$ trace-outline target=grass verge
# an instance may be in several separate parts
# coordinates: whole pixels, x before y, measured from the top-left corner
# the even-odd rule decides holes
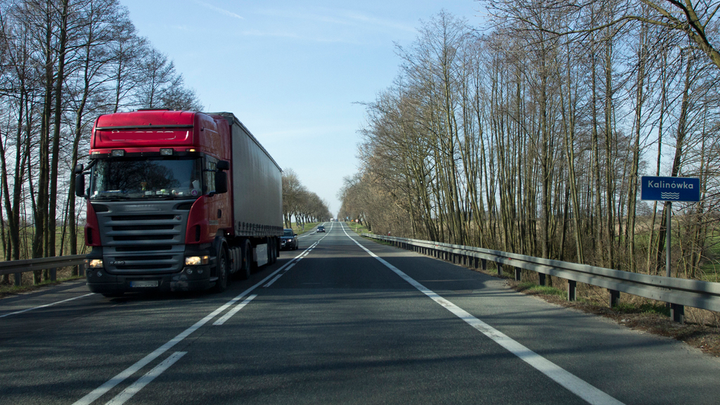
[[[0,284],[0,299],[15,295],[22,294],[34,291],[50,286],[58,285],[62,283],[67,281],[76,280],[85,278],[81,276],[72,276],[68,277],[59,278],[55,281],[44,281],[38,284],[30,285],[24,285],[16,286],[13,284],[8,285],[6,284]]]

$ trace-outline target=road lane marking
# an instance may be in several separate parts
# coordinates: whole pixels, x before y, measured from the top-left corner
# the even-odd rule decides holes
[[[99,398],[113,388],[154,360],[198,329],[242,297],[238,296],[221,306],[169,341],[134,364],[112,378],[102,385],[74,403],[74,405],[85,405],[90,404]]]
[[[157,358],[198,329],[241,299],[266,282],[285,270],[291,267],[311,251],[320,242],[317,241],[307,249],[258,283],[249,288],[208,315],[186,330],[175,337],[159,348],[114,377],[73,404],[76,405],[85,405],[93,402],[126,379]],[[225,321],[230,318],[228,316]]]
[[[128,387],[106,404],[107,405],[122,405],[148,384],[165,371],[188,352],[175,352],[165,360]]]
[[[280,278],[281,278],[284,273],[281,273],[276,276],[270,281],[267,284],[263,285],[263,288],[267,288],[269,287],[276,281]],[[288,269],[289,271],[289,268]]]
[[[268,288],[278,280],[294,266],[301,260],[307,256],[319,243],[324,237],[323,237],[305,250],[302,254],[298,255],[295,260],[291,263],[283,271],[278,274],[271,280],[267,284],[263,285],[263,288]]]
[[[213,323],[214,326],[222,325],[229,319],[244,307],[257,296],[257,294],[253,294],[246,299],[241,303],[235,306],[232,310],[228,311],[225,315]]]
[[[67,302],[82,298],[87,297],[95,293],[89,293],[84,295],[83,295],[63,300],[43,305],[27,309],[6,314],[0,316],[2,318],[23,313],[34,310],[48,307]]]
[[[231,306],[243,298],[275,276],[302,258],[301,256],[307,252],[309,248],[303,252],[253,286],[249,288],[223,305],[219,307],[196,323],[145,357],[112,378],[74,403],[73,405],[86,405],[90,404],[119,384],[156,359],[171,348]],[[311,246],[316,246],[317,242]]]
[[[394,266],[378,256],[348,235],[343,226],[346,236],[369,254],[421,292],[443,307],[528,364],[584,400],[591,404],[616,405],[622,405],[623,403],[534,352],[520,343],[482,321],[424,286]]]

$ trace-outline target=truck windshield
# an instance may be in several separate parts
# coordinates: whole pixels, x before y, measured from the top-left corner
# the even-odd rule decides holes
[[[99,160],[93,169],[89,195],[91,200],[136,199],[166,199],[170,198],[189,199],[194,199],[205,193],[202,187],[202,174],[201,159],[135,159]]]

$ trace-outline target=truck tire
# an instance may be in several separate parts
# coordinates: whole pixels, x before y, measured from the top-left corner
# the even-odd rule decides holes
[[[241,267],[238,273],[239,278],[245,280],[249,279],[251,274],[252,268],[253,257],[252,246],[249,241],[245,241],[242,251],[242,262]]]
[[[227,255],[224,249],[221,249],[217,258],[217,264],[216,273],[218,278],[215,285],[212,287],[212,291],[216,293],[222,292],[227,288],[229,281],[229,273]]]
[[[276,245],[274,238],[270,238],[268,241],[268,264],[274,264],[277,258]]]
[[[272,241],[273,247],[273,264],[277,262],[279,255],[279,250],[280,252],[278,240],[275,238],[273,238],[273,243]]]

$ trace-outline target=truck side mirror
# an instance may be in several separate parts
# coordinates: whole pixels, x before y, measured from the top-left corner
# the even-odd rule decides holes
[[[221,194],[223,193],[227,193],[228,189],[228,177],[225,171],[230,169],[230,165],[228,161],[224,160],[221,160],[216,163],[215,184],[215,193]]]
[[[75,195],[79,197],[85,197],[85,177],[83,173],[84,168],[82,164],[78,164],[74,169],[75,177]]]
[[[223,171],[219,171],[215,173],[215,193],[221,194],[223,193],[227,193],[228,189],[228,184],[227,186],[228,180],[227,173]]]
[[[217,170],[222,171],[228,170],[230,169],[230,165],[228,161],[224,160],[221,160],[217,162],[216,165]]]
[[[75,195],[79,197],[85,197],[85,176],[81,173],[82,174],[77,174],[75,178]]]

